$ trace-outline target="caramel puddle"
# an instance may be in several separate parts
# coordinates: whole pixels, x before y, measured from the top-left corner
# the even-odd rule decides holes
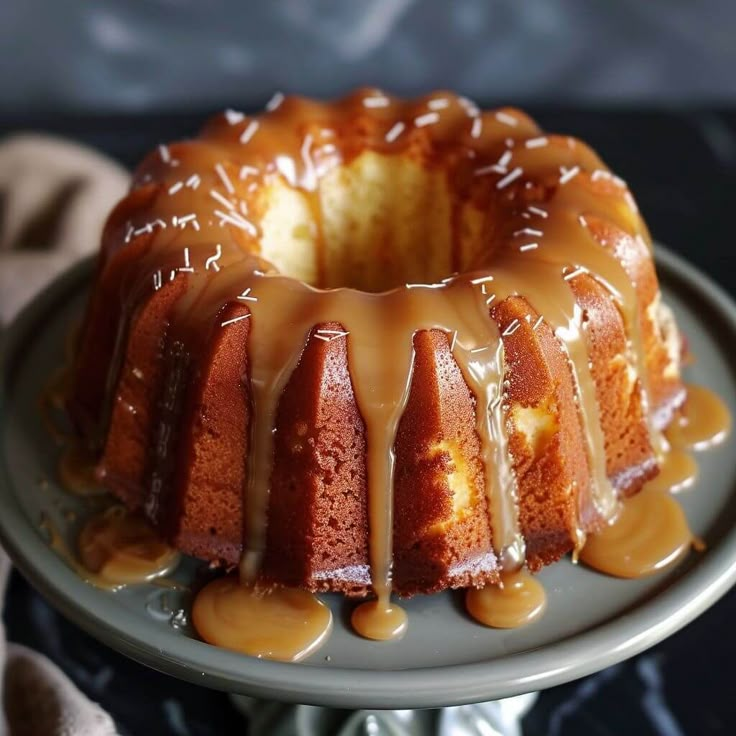
[[[693,537],[680,504],[665,492],[646,489],[622,503],[619,513],[612,522],[599,532],[589,536],[579,558],[585,564],[603,573],[622,578],[636,578],[659,572],[683,558],[693,544]]]
[[[314,652],[327,638],[332,627],[332,615],[330,609],[311,593],[299,589],[277,588],[271,591],[257,591],[252,587],[241,584],[236,576],[232,575],[211,581],[195,597],[192,612],[193,624],[199,635],[208,643],[255,657],[292,662],[300,661]]]
[[[660,472],[656,477],[646,483],[644,490],[653,491],[677,493],[690,487],[694,484],[698,476],[698,465],[691,454],[682,450],[671,448],[666,454],[660,466]]]
[[[502,576],[502,586],[487,586],[481,589],[467,589],[465,602],[468,613],[478,622],[488,627],[508,629],[526,625],[540,618],[545,610],[547,601],[544,587],[527,571],[523,570]]]
[[[103,495],[107,493],[96,477],[96,461],[94,455],[82,445],[76,441],[72,441],[65,447],[59,460],[57,474],[59,482],[64,490],[74,495],[83,497],[90,496]]]
[[[399,639],[404,635],[408,626],[408,617],[403,608],[393,603],[384,604],[381,600],[369,600],[359,605],[352,613],[351,622],[356,633],[366,638],[378,641],[385,641]]]
[[[702,450],[722,442],[730,434],[731,424],[731,417],[729,409],[719,396],[706,387],[692,384],[687,384],[687,398],[682,410],[665,432],[667,439],[674,448]]]

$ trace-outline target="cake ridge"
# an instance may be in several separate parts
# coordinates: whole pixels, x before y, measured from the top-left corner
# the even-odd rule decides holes
[[[344,340],[352,391],[367,439],[365,496],[370,521],[368,560],[314,573],[306,588],[328,579],[339,589],[340,570],[369,569],[372,589],[385,603],[392,588],[409,593],[439,589],[471,563],[453,556],[452,531],[478,503],[476,478],[450,489],[447,478],[460,466],[479,462],[449,436],[415,438],[431,466],[446,468],[437,476],[438,494],[466,501],[451,513],[438,501],[435,527],[417,530],[419,542],[433,548],[436,557],[421,581],[392,580],[395,442],[412,388],[416,334],[442,331],[474,401],[474,430],[480,441],[490,544],[480,555],[487,567],[473,583],[497,582],[500,569],[537,568],[575,547],[615,512],[619,495],[633,492],[655,471],[657,436],[684,395],[676,363],[666,381],[660,368],[673,364],[658,333],[657,290],[648,232],[623,182],[613,177],[590,149],[569,137],[545,135],[525,114],[509,108],[481,113],[471,102],[444,92],[404,103],[377,90],[362,90],[329,105],[288,96],[260,117],[225,113],[207,125],[198,141],[165,146],[152,153],[137,170],[131,194],[112,214],[104,234],[97,284],[88,313],[70,410],[93,444],[107,437],[101,468],[110,465],[117,448],[108,431],[123,410],[112,400],[110,423],[102,405],[119,391],[122,366],[135,367],[135,328],[130,335],[131,314],[150,314],[151,297],[168,284],[182,284],[183,294],[169,304],[162,321],[171,326],[164,353],[207,354],[214,333],[247,320],[246,425],[241,441],[248,450],[241,510],[245,531],[241,568],[244,579],[257,582],[266,553],[269,506],[281,491],[271,487],[274,433],[291,431],[276,422],[281,396],[312,341]],[[423,198],[447,209],[446,242],[429,232],[426,258],[405,259],[423,269],[415,283],[399,249],[374,247],[386,266],[340,271],[328,194],[357,191],[373,177],[388,188],[393,173],[414,183],[418,212]],[[639,451],[637,466],[608,471],[608,449],[624,422],[620,417],[603,430],[599,406],[604,388],[590,355],[601,351],[588,336],[589,304],[606,299],[621,320],[611,313],[607,329],[625,345],[614,372],[630,406],[629,423],[648,424],[649,444]],[[275,229],[289,218],[267,219],[283,196],[304,219],[291,221],[288,244],[307,243],[314,256],[302,269],[310,278],[289,274],[290,254],[280,251]],[[159,494],[174,487],[182,498],[195,491],[154,471],[146,503],[150,517],[166,530]],[[160,467],[183,461],[164,437],[172,422],[164,413],[155,420]],[[308,427],[309,448],[322,488],[330,480],[319,431]],[[202,365],[182,385],[180,401],[202,393]],[[549,427],[524,425],[545,408],[554,416]],[[193,421],[208,422],[197,403],[188,410]],[[575,447],[567,468],[558,466],[566,446]],[[228,540],[226,564],[235,565],[236,547]],[[336,289],[334,280],[342,274],[357,283]],[[97,355],[98,339],[116,323],[117,337],[106,336]],[[375,194],[382,208],[391,205],[390,194]],[[354,592],[355,582],[345,573],[345,592]],[[545,494],[542,471],[555,487]],[[207,557],[206,544],[199,542],[195,553]],[[430,196],[439,186],[445,203]],[[522,335],[532,348],[523,356]],[[553,426],[564,413],[564,428]]]

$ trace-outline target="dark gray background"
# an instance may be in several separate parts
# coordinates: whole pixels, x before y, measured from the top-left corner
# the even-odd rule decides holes
[[[0,0],[0,105],[15,113],[53,109],[129,111],[212,107],[227,104],[249,107],[261,104],[276,89],[330,97],[361,84],[375,84],[405,95],[442,87],[457,89],[484,102],[625,103],[724,103],[736,100],[736,2],[732,0],[321,0],[109,0],[105,3],[80,0]]]

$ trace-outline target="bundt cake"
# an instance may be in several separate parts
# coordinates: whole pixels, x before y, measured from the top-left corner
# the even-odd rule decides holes
[[[546,134],[516,108],[482,112],[469,100],[442,92],[409,102],[364,89],[331,104],[278,95],[263,114],[252,117],[230,110],[210,122],[196,140],[160,146],[137,169],[130,192],[108,217],[79,346],[68,407],[79,434],[99,457],[98,478],[131,509],[139,509],[174,546],[185,553],[240,571],[252,583],[320,591],[409,595],[494,583],[525,564],[532,572],[581,547],[613,515],[619,503],[657,473],[662,431],[686,396],[680,377],[680,340],[670,313],[661,302],[647,229],[625,184],[586,145],[573,138]]]

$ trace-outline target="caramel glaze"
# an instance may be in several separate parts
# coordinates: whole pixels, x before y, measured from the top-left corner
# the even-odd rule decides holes
[[[687,400],[683,407],[667,430],[666,435],[668,441],[674,448],[702,450],[720,443],[729,435],[731,427],[731,417],[728,408],[718,396],[706,387],[690,384],[687,388]]]
[[[328,106],[293,97],[259,118],[221,116],[209,124],[198,141],[164,147],[149,156],[137,172],[132,195],[108,220],[89,314],[101,313],[88,323],[76,375],[72,414],[87,436],[104,437],[122,361],[126,326],[144,299],[172,284],[184,284],[169,314],[167,339],[175,346],[146,509],[153,521],[161,521],[177,423],[177,377],[185,374],[189,357],[202,350],[214,329],[231,330],[240,320],[250,320],[248,365],[251,408],[241,575],[248,586],[256,583],[264,551],[275,417],[281,392],[309,339],[347,339],[350,375],[367,436],[369,564],[354,571],[356,586],[370,585],[379,603],[362,611],[381,617],[398,610],[391,602],[394,437],[407,400],[413,365],[412,336],[421,330],[443,330],[452,340],[452,353],[475,397],[493,550],[500,569],[512,572],[525,562],[525,542],[518,515],[517,484],[506,447],[508,419],[504,346],[521,320],[503,320],[503,305],[518,294],[531,306],[522,320],[552,331],[565,350],[576,390],[590,480],[572,490],[578,501],[575,524],[579,549],[588,533],[618,514],[618,492],[637,487],[612,481],[608,471],[593,373],[586,348],[587,328],[578,293],[589,279],[603,289],[622,317],[629,341],[622,359],[636,371],[635,385],[654,448],[663,447],[661,433],[685,395],[675,369],[670,378],[661,377],[669,358],[653,336],[657,286],[650,258],[632,259],[630,252],[650,253],[650,238],[627,190],[586,146],[571,138],[544,136],[531,120],[515,109],[481,113],[468,101],[446,93],[403,103],[374,90],[364,90]],[[456,203],[471,202],[489,215],[488,236],[475,252],[466,252],[459,232],[453,232],[450,277],[422,272],[417,263],[418,280],[377,294],[333,284],[322,252],[314,286],[288,277],[260,257],[257,191],[276,176],[308,194],[319,231],[322,215],[315,193],[321,176],[342,163],[347,164],[365,151],[415,157],[428,168],[447,172]],[[103,383],[90,351],[108,360]],[[217,320],[233,304],[241,310],[235,318]],[[337,323],[341,329],[319,333],[326,323]]]
[[[351,623],[355,631],[365,638],[378,641],[386,641],[399,639],[405,634],[408,624],[408,618],[406,613],[401,607],[391,603],[386,604],[380,599],[366,601],[354,609],[351,616]]]
[[[604,529],[590,537],[579,558],[586,564],[608,574],[626,578],[638,577],[660,571],[678,561],[691,546],[698,550],[704,549],[704,543],[692,535],[680,506],[667,492],[676,493],[691,486],[697,477],[697,463],[686,450],[708,448],[724,440],[730,431],[731,422],[730,413],[724,403],[710,390],[700,386],[687,385],[687,400],[666,432],[668,447],[661,462],[659,475],[648,482],[638,495],[625,501],[617,514]]]
[[[476,621],[492,628],[514,628],[528,624],[540,618],[546,607],[546,595],[543,586],[525,570],[503,576],[501,584],[480,589],[471,588],[466,592],[465,601],[468,612]]]
[[[157,534],[141,516],[129,514],[122,506],[115,505],[94,516],[85,523],[78,537],[76,554],[69,549],[60,533],[49,519],[44,517],[41,525],[49,536],[49,543],[59,556],[87,582],[102,589],[115,590],[133,584],[156,581],[174,569],[178,563],[180,556],[178,552],[162,542]],[[172,583],[167,587],[176,587]]]
[[[74,495],[85,496],[101,495],[107,492],[101,484],[96,473],[96,454],[79,442],[66,438],[66,444],[59,459],[58,470],[58,479],[64,490]]]
[[[685,451],[671,447],[666,453],[660,464],[660,472],[655,478],[647,482],[646,488],[652,490],[677,493],[691,487],[696,481],[698,474],[698,466],[693,456]]]
[[[309,656],[327,639],[332,626],[331,610],[307,591],[280,587],[270,591],[258,591],[240,582],[235,575],[213,580],[196,595],[192,611],[192,619],[197,632],[208,643],[256,657],[295,662]]]
[[[636,578],[659,572],[680,560],[693,544],[693,537],[679,503],[666,492],[646,489],[624,502],[613,522],[597,533],[590,536],[580,554],[580,560],[587,565],[607,574],[624,578]]]

